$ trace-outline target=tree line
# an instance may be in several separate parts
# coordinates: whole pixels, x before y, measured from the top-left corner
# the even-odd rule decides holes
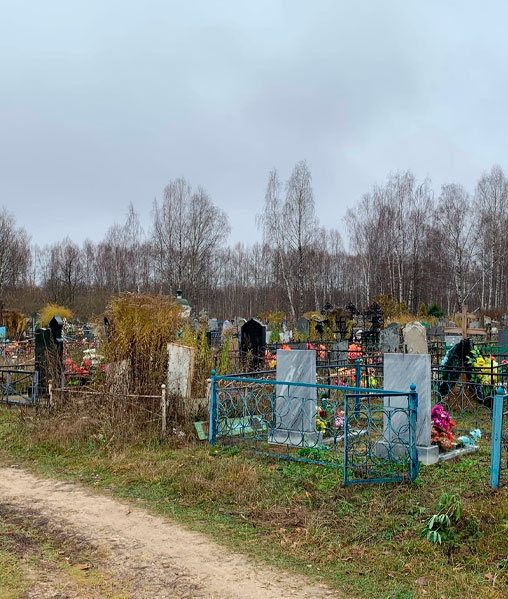
[[[254,225],[263,233],[262,243],[227,245],[230,227],[227,215],[202,187],[195,188],[182,177],[168,183],[160,200],[153,201],[150,229],[143,232],[138,214],[130,204],[124,223],[112,224],[102,240],[77,244],[67,237],[44,248],[32,243],[26,232],[3,207],[0,211],[0,300],[5,306],[33,314],[48,300],[70,306],[82,319],[102,312],[112,294],[127,291],[174,295],[179,287],[195,309],[219,317],[249,316],[268,311],[280,311],[293,320],[309,310],[321,310],[325,304],[365,306],[383,294],[415,314],[421,304],[437,303],[447,314],[459,309],[463,303],[501,314],[508,304],[508,240],[504,236],[508,223],[508,180],[499,165],[481,175],[472,194],[456,183],[445,184],[437,194],[429,179],[419,181],[410,170],[390,174],[384,183],[373,186],[345,216],[348,244],[345,248],[339,230],[321,225],[316,213],[311,171],[305,161],[296,164],[287,181],[282,181],[276,169],[269,173],[264,200],[260,198],[259,212]],[[327,223],[335,221],[334,213],[323,217]]]

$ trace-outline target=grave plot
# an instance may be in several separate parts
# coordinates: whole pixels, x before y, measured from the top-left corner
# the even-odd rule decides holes
[[[490,430],[490,421],[493,398],[499,385],[506,387],[508,383],[508,370],[506,361],[496,359],[492,348],[473,344],[472,339],[461,339],[454,347],[452,347],[447,353],[441,364],[432,368],[432,391],[433,403],[441,405],[452,417],[457,424],[457,432],[466,432],[474,428],[479,428],[483,430]]]
[[[277,357],[277,381],[242,377],[212,376],[210,441],[237,445],[271,457],[308,462],[342,469],[344,484],[397,481],[415,479],[417,472],[416,441],[416,411],[417,393],[406,391],[381,391],[377,389],[320,384],[316,383],[315,352],[292,350],[279,350]]]

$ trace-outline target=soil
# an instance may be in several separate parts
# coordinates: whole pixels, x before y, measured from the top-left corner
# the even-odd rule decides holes
[[[115,499],[97,494],[74,483],[39,478],[16,467],[0,467],[0,522],[8,550],[19,558],[29,582],[25,597],[29,599],[74,599],[90,597],[129,599],[209,598],[262,599],[340,597],[337,592],[302,577],[281,572],[273,568],[258,564],[215,543],[199,533],[189,531],[176,523]],[[48,548],[65,563],[63,568],[48,552]]]

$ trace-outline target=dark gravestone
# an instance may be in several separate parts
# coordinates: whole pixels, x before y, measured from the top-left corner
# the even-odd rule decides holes
[[[503,360],[508,359],[508,329],[498,329],[498,347],[501,351],[499,352],[498,359],[499,362]]]
[[[395,353],[399,351],[400,345],[400,326],[396,323],[391,323],[387,328],[380,331],[380,339],[379,343],[380,351],[384,353]]]
[[[49,323],[49,327],[51,331],[54,343],[56,347],[57,355],[61,362],[63,355],[63,321],[59,315],[55,315]]]
[[[257,369],[263,363],[266,346],[266,326],[258,320],[254,318],[246,322],[241,328],[241,335],[240,348],[242,356],[244,359],[252,355],[253,366]]]
[[[297,324],[297,330],[299,334],[304,336],[307,337],[309,336],[310,328],[309,320],[304,317],[302,317],[298,319]]]
[[[51,320],[49,324],[49,328],[40,328],[35,330],[35,368],[38,373],[38,384],[40,392],[46,393],[49,379],[53,378],[56,384],[60,383],[60,378],[62,373],[63,345],[63,322],[59,315],[55,315]]]
[[[444,328],[445,327],[437,325],[439,326],[433,326],[429,327],[428,331],[429,339],[434,339],[438,341],[444,341]]]
[[[508,348],[508,329],[499,329],[498,332],[498,347]]]
[[[39,392],[45,393],[47,389],[49,376],[48,369],[49,368],[48,361],[49,354],[52,346],[51,339],[51,331],[47,328],[37,328],[35,331],[35,369],[38,374],[38,382]]]

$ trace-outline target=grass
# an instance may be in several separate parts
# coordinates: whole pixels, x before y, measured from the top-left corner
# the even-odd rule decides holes
[[[22,569],[19,561],[16,556],[6,550],[0,549],[0,596],[4,599],[21,599],[27,587],[26,579],[23,575]]]
[[[488,442],[483,439],[480,451],[461,460],[423,468],[419,478],[414,484],[394,484],[341,487],[341,470],[257,457],[237,450],[190,443],[178,447],[155,441],[117,444],[106,436],[72,428],[78,421],[68,422],[62,414],[48,420],[30,416],[20,419],[16,411],[0,410],[0,445],[4,461],[15,461],[46,476],[70,478],[134,501],[157,513],[169,516],[212,537],[219,542],[260,560],[293,571],[309,574],[352,597],[415,599],[422,597],[442,599],[504,598],[508,591],[508,493],[506,487],[496,492],[488,488],[489,456]],[[430,544],[422,533],[431,515],[435,513],[443,491],[457,494],[462,504],[462,515],[453,530],[453,540],[439,545]]]
[[[42,580],[49,587],[48,592],[52,593],[61,589],[72,590],[72,597],[79,596],[94,598],[123,599],[129,596],[121,583],[112,581],[106,564],[108,556],[89,544],[86,540],[68,532],[57,523],[51,523],[28,506],[24,508],[16,508],[8,504],[0,506],[0,598],[5,599],[22,599],[31,588],[40,589]]]

